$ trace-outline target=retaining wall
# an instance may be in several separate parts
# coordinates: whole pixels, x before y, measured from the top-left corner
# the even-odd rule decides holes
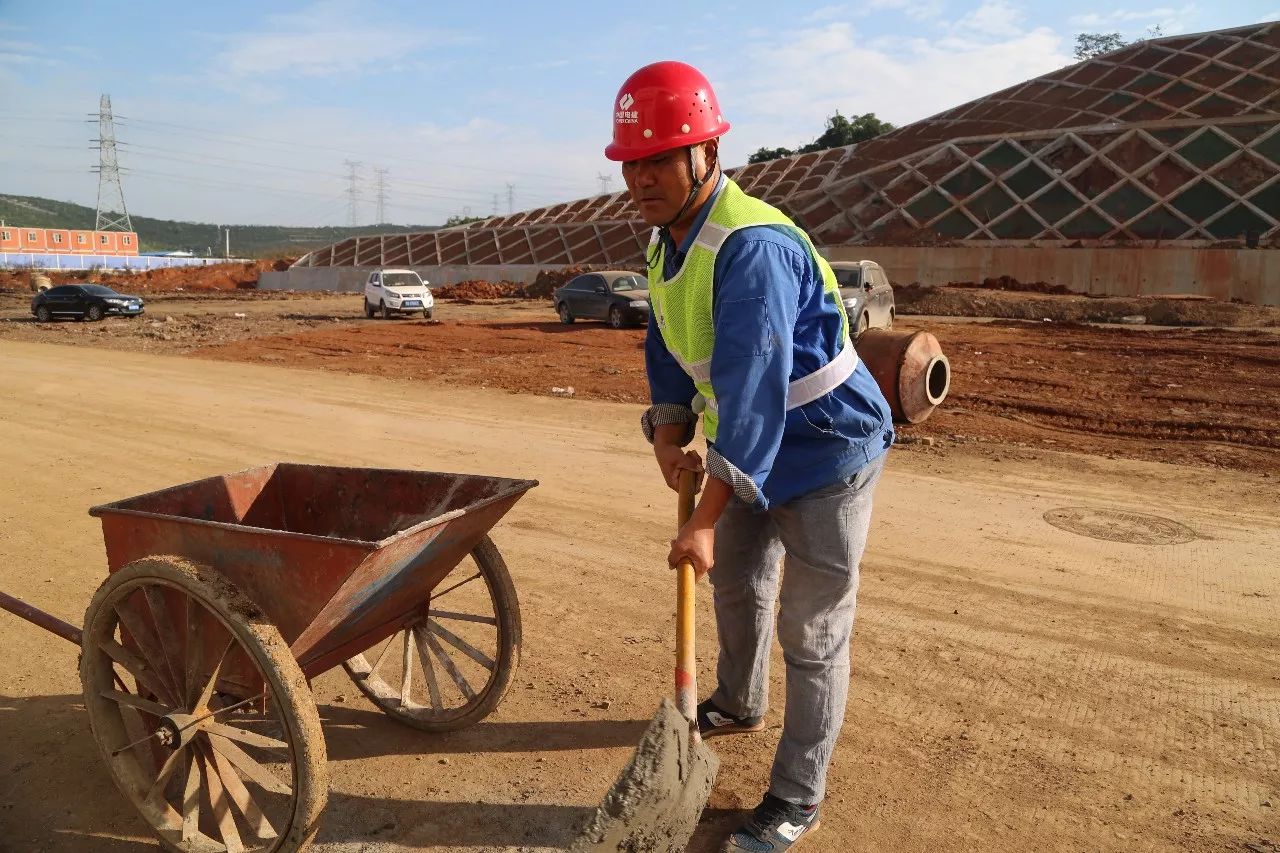
[[[1112,296],[1167,295],[1196,295],[1268,305],[1280,305],[1280,249],[1143,248],[1139,249],[1105,248],[917,247],[855,246],[826,248],[822,252],[831,260],[871,259],[882,265],[893,283],[936,286],[954,282],[975,282],[1006,275],[1023,282],[1043,282],[1090,294]],[[258,285],[260,289],[361,291],[371,267],[298,267],[281,272],[262,272]],[[545,265],[413,266],[432,286],[441,286],[469,279],[531,283]]]
[[[1006,275],[1023,282],[1043,282],[1090,294],[1110,296],[1196,295],[1268,305],[1280,305],[1280,249],[1143,248],[1139,249],[1107,248],[913,247],[863,246],[827,248],[824,253],[831,261],[867,259],[880,263],[893,283],[936,286],[954,282],[975,282]]]
[[[362,291],[369,272],[378,267],[296,267],[280,272],[264,272],[259,275],[258,289],[312,291],[325,290],[355,292]],[[433,287],[448,285],[471,279],[532,283],[543,269],[550,268],[545,265],[479,265],[473,266],[452,265],[448,266],[409,266]]]

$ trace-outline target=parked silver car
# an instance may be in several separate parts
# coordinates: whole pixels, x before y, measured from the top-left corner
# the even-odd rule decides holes
[[[873,261],[861,260],[846,262],[830,262],[840,288],[842,302],[849,320],[851,333],[856,339],[869,328],[891,329],[896,313],[892,288],[881,266]]]

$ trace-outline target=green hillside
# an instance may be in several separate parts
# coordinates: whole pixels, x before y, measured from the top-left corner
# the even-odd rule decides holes
[[[231,251],[235,257],[267,258],[296,255],[325,246],[349,236],[432,230],[439,226],[380,226],[344,227],[231,226]],[[217,225],[158,219],[131,215],[131,223],[138,234],[141,251],[188,250],[202,256],[211,247],[215,255],[221,255],[224,237],[219,236]],[[76,229],[92,229],[95,219],[95,210],[89,207],[37,197],[0,195],[0,220],[15,226]]]

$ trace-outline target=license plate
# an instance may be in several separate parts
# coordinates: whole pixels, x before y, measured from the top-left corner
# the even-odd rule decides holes
[[[422,304],[420,300],[406,300],[403,304],[404,307],[421,307]]]

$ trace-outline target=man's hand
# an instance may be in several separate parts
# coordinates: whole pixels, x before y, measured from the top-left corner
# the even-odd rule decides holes
[[[660,427],[655,433],[653,449],[664,479],[671,489],[678,491],[681,470],[691,470],[697,473],[697,481],[700,485],[704,469],[702,459],[696,451],[686,451],[679,444],[663,435],[664,428]],[[676,432],[683,432],[683,425],[672,425],[677,427]]]
[[[714,522],[708,524],[695,515],[680,530],[671,544],[671,549],[668,557],[669,565],[674,568],[684,559],[689,559],[695,569],[695,576],[699,579],[707,573],[714,566],[714,541],[715,537]]]
[[[688,558],[694,567],[695,575],[699,579],[714,567],[715,525],[733,494],[732,488],[725,482],[714,477],[709,477],[702,497],[689,520],[681,528],[672,543],[668,558],[669,565],[674,567],[683,559]]]

